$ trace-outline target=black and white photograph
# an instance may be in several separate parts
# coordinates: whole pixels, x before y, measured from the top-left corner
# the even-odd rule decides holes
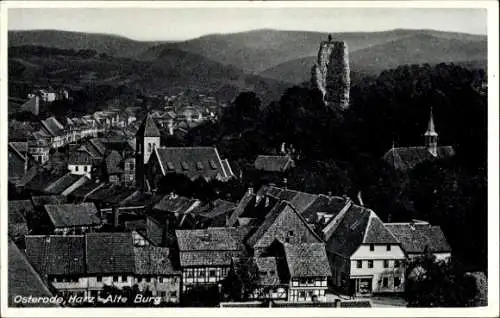
[[[445,316],[449,313],[479,317],[498,316],[498,5],[495,1],[425,3],[377,2],[195,2],[25,2],[2,2],[1,144],[3,150],[1,187],[2,227],[2,316],[92,316],[103,311],[113,316],[148,315],[173,316],[187,309],[186,315],[272,315],[279,312],[297,316],[376,315]]]

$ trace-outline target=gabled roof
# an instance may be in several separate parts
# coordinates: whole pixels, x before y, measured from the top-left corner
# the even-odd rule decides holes
[[[65,135],[64,128],[64,126],[54,117],[50,117],[46,119],[41,121],[42,125],[45,129],[52,137],[61,136]]]
[[[294,166],[294,161],[288,156],[279,156],[263,155],[259,155],[254,162],[254,166],[257,170],[261,170],[269,172],[282,172]]]
[[[29,303],[25,304],[14,301],[15,296],[30,297],[52,297],[53,295],[35,270],[29,262],[24,253],[9,239],[8,246],[8,285],[8,307],[59,307],[59,305],[52,303],[46,303],[42,302],[34,304]]]
[[[293,244],[283,243],[284,247],[285,255],[289,271],[291,277],[308,277],[327,276],[331,276],[331,271],[326,252],[324,243],[311,243]]]
[[[86,233],[86,240],[87,270],[89,274],[116,274],[135,273],[135,258],[132,234],[115,232],[116,233]]]
[[[153,209],[156,210],[171,213],[178,213],[183,214],[191,212],[194,209],[199,206],[201,202],[197,199],[184,197],[181,196],[165,195],[159,202],[154,205]]]
[[[268,286],[281,284],[280,276],[278,269],[278,263],[275,257],[262,257],[242,258],[236,257],[232,260],[236,275],[241,275],[242,271],[248,270],[247,266],[253,266],[258,273],[258,285],[263,286]]]
[[[52,223],[56,228],[67,227],[73,227],[91,225],[97,225],[101,224],[101,221],[97,215],[98,212],[96,206],[92,203],[82,203],[80,204],[67,204],[45,205],[44,208],[50,218]]]
[[[436,152],[437,156],[435,157],[430,153],[427,147],[422,146],[420,147],[407,147],[393,148],[388,151],[383,157],[383,158],[388,164],[392,165],[395,169],[404,171],[409,170],[421,163],[426,161],[439,160],[455,156],[455,152],[452,146],[440,146],[436,148]]]
[[[52,235],[48,236],[40,235],[26,236],[26,254],[30,262],[37,271],[42,275],[81,275],[85,274],[85,240],[83,235],[69,235],[65,236],[59,235]]]
[[[88,182],[83,185],[79,187],[74,191],[71,194],[72,197],[79,198],[84,198],[89,195],[101,188],[101,187],[105,186],[105,183],[95,182]]]
[[[247,191],[244,195],[242,199],[240,200],[236,206],[234,211],[231,215],[226,225],[229,226],[235,226],[238,221],[238,219],[245,211],[245,209],[250,202],[254,199],[255,199],[255,194],[249,191]]]
[[[70,173],[67,173],[67,174],[50,184],[45,188],[45,192],[53,194],[60,194],[66,190],[77,182],[83,180],[84,183],[86,179],[87,180],[90,180],[84,176],[80,175],[74,175]]]
[[[403,249],[406,253],[424,253],[425,249],[427,248],[429,252],[434,253],[442,252],[447,253],[451,252],[451,248],[448,243],[444,234],[439,226],[426,223],[385,223],[385,226],[396,238],[400,242]]]
[[[212,147],[162,147],[155,150],[162,170],[165,174],[173,172],[186,175],[193,180],[199,177],[210,179],[216,178],[218,175],[222,178],[229,178],[232,176],[226,171],[216,148]]]
[[[62,204],[67,202],[67,198],[66,196],[58,195],[43,195],[39,196],[32,196],[31,199],[35,207],[39,207],[43,206],[47,204]]]
[[[267,245],[261,240],[266,236],[272,240],[278,239],[280,242],[285,234],[282,232],[288,231],[286,220],[290,220],[289,215],[294,215],[298,218],[305,228],[305,232],[309,234],[316,242],[322,242],[321,238],[313,231],[307,223],[288,201],[282,201],[277,204],[274,207],[266,216],[263,222],[258,228],[248,239],[247,244],[253,247],[264,244]],[[280,218],[281,214],[284,216]],[[266,243],[272,243],[271,241]]]
[[[151,137],[161,137],[161,134],[153,119],[150,114],[147,114],[146,116],[139,127],[138,132],[137,130],[136,136]]]
[[[56,181],[62,177],[67,173],[66,171],[62,172],[56,171],[43,170],[41,171],[37,171],[31,180],[25,184],[25,188],[32,190],[43,192],[47,186],[47,185],[52,183]]]
[[[136,274],[143,275],[141,274],[156,275],[170,275],[179,273],[173,267],[169,258],[170,250],[166,247],[145,246],[143,247],[134,247]]]
[[[70,153],[68,160],[68,164],[73,165],[91,165],[92,163],[92,159],[89,153],[84,151],[74,151]]]
[[[236,228],[227,228],[219,227],[217,228],[210,228],[195,230],[176,230],[175,232],[177,237],[179,249],[181,252],[198,251],[233,251],[242,249],[243,247],[242,243],[238,240],[239,237]]]
[[[207,218],[214,218],[223,214],[227,214],[233,211],[236,206],[236,204],[232,202],[220,199],[218,199],[197,209],[195,213],[200,216]]]
[[[299,214],[302,214],[316,199],[318,195],[298,191],[289,189],[285,189],[273,186],[263,186],[258,192],[259,195],[268,195],[273,196],[281,200],[287,201],[291,203]]]
[[[350,257],[358,248],[361,244],[399,244],[396,238],[392,235],[373,211],[369,209],[353,204],[352,204],[344,214],[333,232],[326,237],[326,247],[328,251],[336,253],[345,257]]]
[[[112,150],[105,158],[105,164],[106,170],[108,174],[118,174],[123,172],[123,170],[120,166],[122,159],[121,155],[116,150]]]

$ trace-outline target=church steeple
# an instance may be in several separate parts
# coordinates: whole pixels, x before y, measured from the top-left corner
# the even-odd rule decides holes
[[[161,137],[161,133],[150,114],[148,113],[145,117],[138,130],[136,134],[136,183],[138,187],[142,189],[144,185],[145,179],[146,169],[146,165],[154,152],[154,150],[160,147]]]
[[[435,129],[434,121],[433,116],[432,108],[431,106],[430,113],[430,118],[429,118],[427,130],[424,135],[425,137],[425,145],[430,153],[434,156],[437,156],[437,147],[438,135]]]

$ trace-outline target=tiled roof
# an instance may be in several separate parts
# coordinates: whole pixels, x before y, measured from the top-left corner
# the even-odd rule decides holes
[[[28,142],[9,142],[8,144],[10,148],[11,148],[24,160],[26,156],[28,149]]]
[[[97,225],[101,224],[101,221],[97,215],[98,212],[97,209],[93,203],[82,203],[80,204],[67,204],[45,205],[44,207],[51,220],[53,224],[56,228],[65,227],[69,227],[89,225]]]
[[[66,171],[62,172],[56,171],[43,170],[41,171],[36,171],[36,174],[25,184],[25,188],[32,190],[37,191],[43,192],[48,185],[54,182],[63,176],[68,172]]]
[[[79,165],[88,165],[92,164],[92,158],[88,152],[80,151],[74,151],[70,153],[68,160],[68,164]]]
[[[156,210],[171,213],[179,213],[183,214],[191,211],[200,205],[200,201],[196,199],[179,196],[166,195],[156,204],[154,205],[153,209]]]
[[[203,206],[196,210],[198,211],[194,212],[201,216],[207,218],[213,218],[219,216],[223,214],[228,214],[232,212],[236,206],[236,204],[232,202],[220,199],[217,199],[211,203]]]
[[[452,146],[443,146],[437,147],[437,156],[435,157],[430,153],[427,147],[422,146],[420,147],[403,147],[390,149],[383,157],[385,161],[391,165],[396,169],[405,171],[411,169],[421,162],[427,161],[443,159],[451,157],[455,155],[455,152]]]
[[[101,187],[102,187],[106,184],[103,183],[95,182],[90,181],[79,187],[74,191],[71,194],[72,197],[79,198],[83,198],[88,195],[92,193]]]
[[[204,250],[202,251],[197,251],[187,252],[181,251],[179,254],[179,258],[181,267],[193,267],[200,266],[204,267],[209,266],[229,266],[233,257],[240,257],[244,255],[244,250],[231,250],[227,251],[223,250]]]
[[[385,223],[385,227],[392,233],[401,244],[403,249],[407,253],[423,253],[426,247],[428,248],[429,252],[433,253],[440,252],[451,252],[451,248],[448,243],[444,234],[439,226],[433,225],[426,223],[422,224],[418,223],[410,224],[412,223]]]
[[[291,277],[308,277],[327,276],[331,276],[331,271],[327,257],[324,243],[313,243],[291,244],[285,243],[284,247],[286,259],[289,271]]]
[[[60,194],[66,190],[71,186],[82,179],[89,180],[89,179],[84,176],[71,174],[72,173],[67,173],[67,174],[63,176],[54,182],[50,184],[45,188],[45,192],[52,194]]]
[[[65,134],[64,130],[64,126],[54,117],[50,117],[42,121],[42,125],[50,135],[54,137],[58,136],[62,136]]]
[[[233,251],[242,249],[242,244],[238,239],[238,235],[235,228],[224,228],[220,227],[218,228],[211,228],[195,230],[176,230],[175,232],[177,237],[179,249],[181,251]]]
[[[121,155],[115,150],[113,150],[106,156],[105,161],[106,170],[108,174],[118,174],[123,172],[123,170],[120,166],[122,159]]]
[[[83,235],[67,235],[69,236],[55,235],[48,236],[40,235],[26,236],[26,254],[30,262],[37,271],[42,275],[79,275],[85,273],[85,240]]]
[[[275,257],[255,257],[254,260],[256,265],[259,272],[259,285],[274,285],[280,283],[280,277],[279,277],[277,261]]]
[[[326,237],[327,245],[327,250],[341,255],[349,258],[357,249],[362,244],[398,244],[396,238],[388,230],[372,210],[353,204],[352,204],[343,216],[339,215],[341,218],[335,230]]]
[[[169,248],[164,247],[147,246],[143,247],[138,247],[134,248],[135,260],[136,274],[165,275],[171,275],[178,273],[174,269],[169,258],[169,254],[170,252]]]
[[[183,174],[187,176],[191,179],[195,179],[201,177],[208,179],[216,178],[218,175],[222,178],[228,178],[232,175],[227,174],[224,168],[220,157],[216,148],[212,147],[163,147],[156,150],[158,155],[161,167],[165,174],[173,172]]]
[[[138,130],[136,135],[138,136],[149,137],[160,137],[161,135],[160,131],[159,130],[152,117],[148,114],[142,122]]]
[[[254,167],[259,170],[270,172],[280,172],[285,171],[290,168],[294,166],[293,160],[288,156],[277,156],[263,155],[259,155],[256,159],[254,163]]]
[[[57,304],[49,303],[24,304],[14,301],[15,296],[32,297],[49,297],[53,296],[48,288],[34,269],[27,259],[25,254],[11,241],[9,239],[8,246],[8,285],[8,307],[59,307]]]
[[[91,138],[88,143],[102,156],[104,155],[106,151],[106,147],[101,141],[99,138]]]
[[[65,203],[67,202],[67,198],[66,196],[58,195],[42,195],[40,196],[32,196],[31,199],[35,207],[39,207],[43,206],[47,204],[60,204]]]
[[[287,221],[291,221],[290,215],[295,215],[303,225],[305,229],[305,233],[309,233],[311,237],[314,237],[317,242],[321,241],[317,234],[311,229],[305,220],[301,217],[290,203],[286,201],[282,201],[277,204],[275,204],[273,209],[267,214],[264,220],[257,230],[247,239],[247,244],[254,247],[257,245],[266,244],[261,240],[265,237],[281,240],[285,234],[283,233],[288,230],[287,227]],[[279,216],[283,215],[283,217]],[[276,224],[276,226],[272,226]]]
[[[247,191],[243,197],[238,203],[235,208],[234,212],[231,215],[226,225],[229,226],[235,226],[238,221],[238,218],[244,213],[246,208],[251,201],[255,199],[255,194],[251,193],[252,192]]]
[[[89,274],[96,274],[100,273],[104,274],[108,274],[117,273],[115,274],[131,273],[135,273],[135,259],[132,234],[130,233],[120,233],[86,233],[86,240],[87,270]]]

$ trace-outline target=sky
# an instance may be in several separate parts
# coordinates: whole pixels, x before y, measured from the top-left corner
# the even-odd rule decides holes
[[[380,31],[399,28],[412,29],[432,29],[485,35],[487,31],[487,13],[486,9],[444,8],[438,9],[422,8],[254,8],[210,8],[29,8],[9,8],[8,13],[8,30],[53,29],[86,32],[115,34],[138,40],[184,40],[215,33],[232,33],[266,28],[282,30],[293,30],[331,32]]]

